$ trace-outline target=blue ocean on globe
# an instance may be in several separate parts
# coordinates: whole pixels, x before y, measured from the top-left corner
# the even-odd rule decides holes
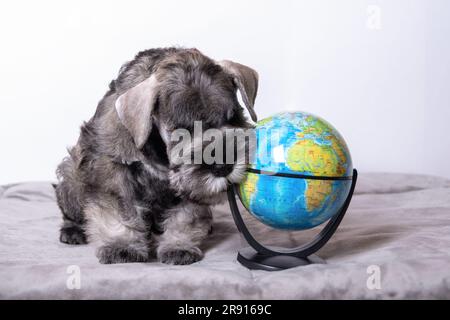
[[[351,187],[352,162],[349,150],[344,140],[337,130],[321,118],[305,112],[290,112],[277,114],[258,122],[256,128],[256,148],[254,156],[254,160],[246,177],[239,187],[239,195],[243,204],[252,215],[265,224],[278,229],[291,230],[302,230],[312,228],[325,222],[338,213],[343,205]],[[343,180],[322,180],[299,178],[291,175],[337,178]],[[276,173],[287,174],[288,176],[273,175]]]

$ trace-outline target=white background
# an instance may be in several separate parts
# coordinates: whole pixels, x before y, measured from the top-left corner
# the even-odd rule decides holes
[[[65,148],[76,142],[80,124],[91,117],[110,80],[114,78],[121,64],[130,59],[140,50],[153,47],[176,45],[196,47],[214,59],[231,59],[254,67],[260,73],[260,85],[256,108],[261,118],[282,110],[305,110],[324,117],[342,133],[350,146],[355,166],[362,171],[408,172],[450,176],[450,143],[448,123],[450,116],[450,0],[406,0],[366,1],[362,0],[298,1],[167,1],[41,1],[9,1],[0,5],[0,183],[35,180],[53,180],[55,167],[66,153]]]

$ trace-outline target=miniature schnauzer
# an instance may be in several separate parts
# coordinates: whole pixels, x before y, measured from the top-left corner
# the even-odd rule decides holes
[[[211,230],[212,222],[211,206],[223,200],[227,185],[241,181],[246,167],[245,163],[185,163],[176,158],[172,151],[176,145],[170,135],[180,129],[192,133],[195,122],[200,121],[204,129],[247,128],[251,127],[237,98],[238,90],[253,121],[257,121],[254,106],[258,83],[258,74],[252,68],[230,61],[214,61],[195,49],[171,48],[160,48],[142,51],[131,61],[123,65],[116,80],[111,81],[107,92],[98,105],[94,116],[82,125],[78,141],[57,169],[58,183],[55,187],[58,203],[63,215],[63,223],[60,232],[60,242],[71,244],[98,243],[97,256],[101,263],[145,262],[156,256],[160,262],[171,264],[190,264],[201,259],[203,254],[199,246]]]

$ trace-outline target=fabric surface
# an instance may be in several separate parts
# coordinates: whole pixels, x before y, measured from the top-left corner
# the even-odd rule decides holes
[[[214,232],[204,245],[205,259],[190,266],[168,266],[157,262],[109,265],[100,265],[95,256],[95,249],[92,245],[72,246],[58,242],[58,229],[61,222],[51,183],[28,183],[0,186],[0,298],[5,299],[111,299],[183,299],[320,299],[381,298],[385,299],[418,298],[450,298],[450,180],[429,176],[376,173],[360,175],[356,194],[342,223],[335,235],[317,254],[328,263],[310,265],[277,272],[249,271],[236,261],[237,250],[245,245],[235,227],[227,204],[215,208]],[[246,220],[258,239],[278,245],[293,246],[307,242],[318,229],[301,232],[290,232],[269,230],[246,214]],[[80,269],[80,289],[69,289],[67,283],[75,264]],[[380,289],[368,286],[376,276],[379,267]]]

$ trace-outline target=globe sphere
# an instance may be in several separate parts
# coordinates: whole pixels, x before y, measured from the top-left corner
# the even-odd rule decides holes
[[[343,138],[333,126],[320,117],[304,112],[288,112],[278,114],[262,120],[257,123],[255,131],[256,141],[252,162],[245,178],[238,188],[238,194],[243,204],[252,215],[265,224],[278,229],[289,230],[302,230],[312,228],[321,224],[338,214],[350,191],[353,166],[349,150]]]

